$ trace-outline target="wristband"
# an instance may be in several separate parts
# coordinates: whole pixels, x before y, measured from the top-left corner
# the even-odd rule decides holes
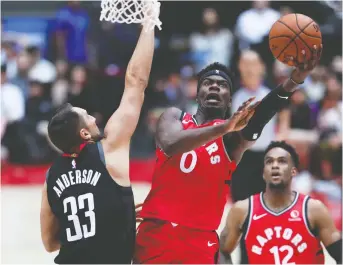
[[[299,83],[295,82],[292,78],[291,76],[290,79],[295,85],[299,85],[304,83],[304,81],[303,81]]]

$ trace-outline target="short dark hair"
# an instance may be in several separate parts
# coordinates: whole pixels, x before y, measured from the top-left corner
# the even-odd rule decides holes
[[[222,64],[218,62],[215,62],[211,64],[202,69],[197,75],[198,80],[200,80],[203,75],[208,72],[214,70],[219,70],[223,72],[227,75],[228,75],[231,80],[232,85],[233,84],[234,78],[234,74],[229,68]],[[230,91],[232,94],[233,88],[233,87],[230,87]],[[198,89],[199,91],[199,87],[198,85]]]
[[[293,146],[290,145],[284,141],[272,141],[268,146],[264,153],[264,156],[267,156],[266,155],[271,149],[276,148],[278,147],[283,149],[289,153],[293,161],[294,166],[297,168],[299,167],[299,157]]]
[[[79,131],[82,124],[81,118],[77,112],[73,111],[73,105],[67,103],[58,108],[55,114],[49,123],[48,127],[48,131],[49,137],[52,143],[59,149],[66,153],[71,153],[73,148],[81,144],[82,143],[82,139],[79,134]]]

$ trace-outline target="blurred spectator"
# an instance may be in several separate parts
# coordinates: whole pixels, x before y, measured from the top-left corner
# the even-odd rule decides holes
[[[325,47],[323,53],[322,60],[326,62],[331,61],[334,56],[342,52],[342,1],[333,1],[324,1],[328,6],[332,8],[331,14],[326,17],[325,23],[321,24],[320,27],[322,34],[323,39],[323,43],[325,43]]]
[[[126,67],[127,63],[130,59],[135,46],[139,35],[140,27],[134,24],[127,25],[127,24],[112,23],[107,21],[100,21],[100,27],[97,33],[97,45],[98,65],[100,69],[110,76],[117,75],[121,72],[125,72]]]
[[[69,84],[67,79],[68,65],[65,61],[61,60],[57,60],[56,63],[56,70],[57,76],[56,80],[53,85],[51,91],[51,95],[52,103],[55,108],[57,108],[67,101],[67,99]]]
[[[48,121],[53,111],[52,105],[50,100],[45,97],[45,88],[43,83],[37,80],[33,80],[29,82],[29,95],[28,99],[26,103],[26,119],[33,123],[36,123],[43,120]]]
[[[18,140],[16,136],[20,129],[18,125],[20,121],[24,118],[25,112],[25,103],[23,95],[20,89],[16,86],[8,82],[6,74],[6,65],[2,63],[1,68],[1,105],[1,145],[5,145],[11,155],[17,150],[18,145],[17,144]]]
[[[292,68],[282,63],[278,60],[274,59],[272,72],[273,74],[274,80],[272,81],[276,84],[279,84],[284,82],[289,76],[291,74]]]
[[[303,87],[310,103],[314,103],[317,102],[323,98],[325,91],[325,85],[323,82],[326,69],[320,66],[317,66],[311,73],[309,77],[305,80]]]
[[[69,89],[67,97],[67,101],[76,107],[84,108],[92,115],[96,118],[98,123],[101,122],[102,116],[98,111],[99,105],[99,98],[94,90],[93,84],[91,80],[89,75],[88,75],[85,67],[81,65],[77,65],[72,68],[71,72],[70,77]]]
[[[6,63],[7,67],[7,78],[9,78],[10,79],[15,77],[17,73],[17,50],[16,43],[12,41],[4,41],[2,44],[2,49],[4,50],[4,54],[5,58],[3,59]]]
[[[309,130],[313,129],[314,125],[312,120],[312,116],[311,109],[307,101],[305,92],[303,90],[299,89],[300,90],[295,91],[291,98],[291,104],[290,108],[291,114],[290,125],[291,129],[296,129]]]
[[[182,88],[184,94],[186,98],[186,101],[184,106],[183,107],[184,111],[189,112],[187,113],[195,114],[198,106],[197,101],[196,103],[197,89],[198,79],[195,77],[191,77],[184,80],[184,84]]]
[[[327,89],[324,97],[322,101],[318,104],[319,109],[318,118],[318,127],[321,132],[332,129],[337,132],[341,132],[342,126],[342,86],[334,76],[331,76],[327,81]]]
[[[50,100],[46,98],[44,84],[38,81],[34,80],[29,82],[29,96],[26,103],[26,114],[25,119],[21,125],[24,131],[19,133],[22,142],[22,146],[19,154],[15,158],[17,163],[32,164],[42,164],[51,161],[53,153],[52,149],[48,143],[47,136],[47,130],[48,122],[51,118],[54,110]]]
[[[41,57],[41,52],[39,48],[40,47],[33,46],[29,46],[26,50],[28,54],[30,59],[30,63],[31,67],[28,75],[29,79],[38,81],[45,84],[54,82],[56,78],[56,69],[54,65],[49,61]]]
[[[18,54],[17,59],[17,75],[9,81],[14,84],[20,88],[25,98],[26,99],[27,99],[29,91],[28,73],[30,68],[30,60],[28,55],[26,52],[22,52]]]
[[[235,33],[239,40],[239,48],[242,50],[249,48],[251,44],[257,44],[262,42],[264,37],[268,35],[271,27],[280,17],[280,13],[269,7],[269,1],[264,0],[252,1],[252,8],[243,12],[239,15],[237,19]]]
[[[69,63],[82,64],[87,63],[87,33],[89,25],[89,17],[87,13],[80,5],[81,5],[80,1],[68,1],[67,5],[57,12],[57,36],[58,59],[66,59]]]
[[[212,8],[206,8],[203,12],[202,23],[203,21],[203,28],[202,32],[193,33],[190,37],[190,45],[192,61],[194,62],[196,71],[198,72],[209,64],[215,62],[219,62],[225,65],[229,65],[231,60],[233,48],[233,35],[229,29],[221,27],[218,14],[216,10]]]
[[[1,136],[3,136],[7,124],[14,122],[19,121],[24,118],[25,112],[25,103],[23,95],[20,89],[16,86],[12,84],[7,81],[8,79],[6,75],[6,65],[2,64],[1,67],[1,125],[2,123],[1,130]]]
[[[342,83],[342,56],[336,55],[333,59],[331,65],[331,69],[335,74],[338,80]]]
[[[266,124],[260,137],[252,147],[244,153],[242,159],[233,175],[232,179],[233,185],[237,181],[236,187],[241,187],[241,189],[232,190],[232,194],[234,201],[245,199],[250,195],[263,190],[265,184],[262,178],[263,166],[263,156],[265,148],[269,145],[270,141],[277,139],[285,139],[289,129],[289,119],[290,114],[289,110],[283,110],[267,124]],[[264,64],[261,60],[260,56],[254,51],[247,50],[242,52],[239,62],[239,68],[242,87],[237,90],[232,99],[232,112],[235,112],[243,102],[254,96],[258,100],[262,100],[271,90],[263,85],[263,81],[265,74],[265,69]],[[278,119],[280,136],[277,136],[276,132]],[[244,185],[244,183],[251,183],[248,185]]]

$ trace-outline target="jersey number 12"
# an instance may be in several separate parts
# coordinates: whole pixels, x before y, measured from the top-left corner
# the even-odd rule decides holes
[[[78,196],[76,201],[76,198],[72,196],[64,199],[63,202],[64,209],[64,213],[68,212],[69,207],[72,213],[68,215],[68,220],[73,222],[75,233],[76,234],[72,235],[70,227],[66,229],[67,239],[70,242],[79,240],[85,238],[91,237],[95,235],[95,223],[94,202],[94,198],[92,193],[89,193]],[[90,223],[90,228],[87,227],[87,225],[82,225],[82,228],[77,214],[79,209],[84,209],[86,199],[88,203],[88,210],[84,213],[86,218],[88,216]]]

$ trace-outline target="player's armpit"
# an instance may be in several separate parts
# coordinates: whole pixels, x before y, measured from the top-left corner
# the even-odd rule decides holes
[[[337,262],[339,261],[341,262],[342,257],[341,253],[342,249],[342,235],[337,229],[331,216],[327,208],[323,203],[318,200],[310,199],[308,202],[308,213],[309,221],[312,226],[318,233],[319,238],[324,245],[326,247],[330,246],[335,245],[330,249],[332,249],[330,254]],[[337,252],[337,244],[338,246],[340,241],[340,252]],[[328,248],[328,252],[331,247]]]
[[[225,256],[227,254],[231,254],[236,247],[242,235],[242,228],[244,221],[247,217],[249,206],[249,200],[248,199],[236,202],[232,207],[229,212],[226,220],[226,224],[221,234],[220,239],[220,249],[221,253]]]
[[[59,224],[57,219],[55,215],[53,213],[49,204],[47,194],[47,184],[45,183],[42,193],[42,197],[40,217],[41,232],[41,236],[45,249],[49,252],[53,252],[59,249],[60,249],[60,243],[58,239]]]

